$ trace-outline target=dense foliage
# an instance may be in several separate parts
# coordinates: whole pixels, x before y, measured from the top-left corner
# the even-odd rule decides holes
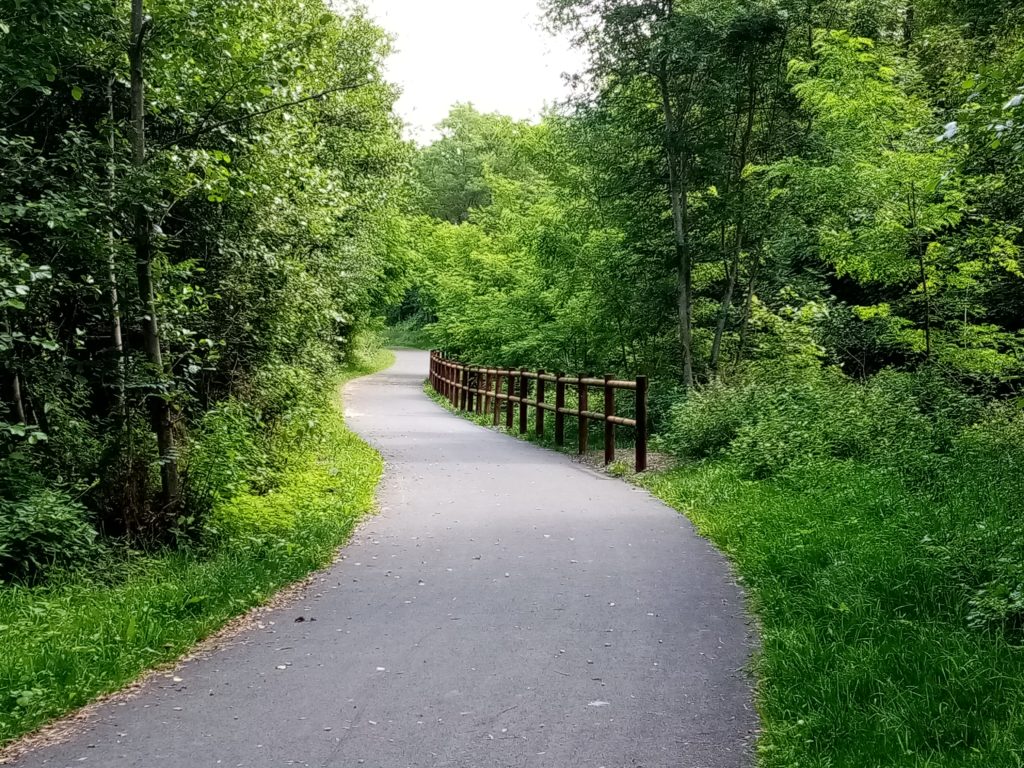
[[[283,0],[134,1],[4,0],[0,4],[0,166],[4,181],[0,194],[0,578],[37,579],[51,566],[67,566],[91,557],[113,537],[147,545],[179,540],[204,524],[214,498],[273,476],[265,466],[246,465],[229,484],[217,440],[232,418],[233,440],[289,429],[306,382],[328,380],[402,282],[396,198],[408,152],[392,109],[396,93],[380,73],[390,43],[357,6]]]
[[[423,258],[422,284],[409,296],[403,317],[419,312],[437,344],[471,358],[576,370],[639,370],[685,386],[741,376],[765,361],[793,368],[827,364],[860,379],[889,366],[911,369],[930,364],[972,387],[1012,394],[1022,370],[1021,175],[1024,59],[1019,18],[968,3],[729,3],[550,0],[551,19],[570,28],[593,55],[577,101],[533,126],[459,107],[443,125],[443,138],[417,155],[414,199],[421,217],[412,242]]]

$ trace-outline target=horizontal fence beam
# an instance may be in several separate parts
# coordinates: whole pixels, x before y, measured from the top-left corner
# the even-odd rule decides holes
[[[555,419],[555,444],[563,447],[565,439],[565,416],[578,419],[578,449],[581,454],[587,453],[590,421],[602,422],[604,426],[604,458],[607,465],[615,460],[615,426],[635,428],[635,463],[637,473],[647,469],[647,411],[648,385],[646,376],[638,376],[634,381],[614,379],[610,375],[600,378],[580,375],[568,376],[561,372],[550,374],[542,370],[536,371],[465,365],[436,350],[430,353],[429,383],[434,391],[449,400],[453,407],[464,411],[493,416],[495,427],[501,422],[501,410],[505,410],[505,426],[510,432],[517,420],[520,434],[528,431],[528,408],[535,409],[535,432],[543,436],[545,427],[544,412],[551,412]],[[635,419],[616,415],[615,391],[635,392]],[[589,390],[598,388],[603,392],[603,411],[589,410]],[[578,405],[574,408],[566,406],[566,392],[570,386],[577,392]],[[554,403],[548,402],[547,384],[555,384]]]

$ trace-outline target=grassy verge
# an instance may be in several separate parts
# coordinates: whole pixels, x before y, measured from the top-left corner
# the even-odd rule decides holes
[[[646,485],[658,496],[687,515],[703,533],[730,556],[748,590],[763,630],[763,649],[757,665],[759,707],[764,724],[759,763],[766,768],[864,768],[868,766],[1018,768],[1024,764],[1024,650],[1012,629],[972,626],[970,586],[991,554],[981,533],[992,520],[1019,505],[1007,477],[987,478],[968,471],[926,488],[911,486],[896,473],[850,462],[826,462],[774,480],[746,480],[732,463],[720,460],[684,467],[646,479]]]
[[[233,522],[231,536],[220,536],[215,545],[195,550],[126,558],[115,564],[112,574],[71,575],[37,588],[7,586],[0,588],[0,746],[105,693],[120,689],[147,669],[172,660],[240,614],[266,600],[283,587],[326,565],[360,518],[370,509],[383,464],[376,452],[345,428],[338,398],[333,395],[323,404],[315,428],[302,441],[287,445],[287,456],[278,457],[285,469],[269,491],[261,494],[241,493],[221,505],[216,517]],[[387,353],[358,368],[349,370],[338,383],[386,366],[392,357]]]

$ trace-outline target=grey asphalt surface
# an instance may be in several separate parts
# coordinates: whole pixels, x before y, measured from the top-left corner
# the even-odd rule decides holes
[[[100,766],[104,768],[322,766],[382,768],[731,768],[751,765],[756,720],[746,667],[753,643],[739,593],[724,559],[681,516],[643,492],[530,444],[478,427],[441,409],[422,393],[427,354],[400,350],[393,369],[350,383],[345,396],[348,423],[382,452],[388,464],[379,497],[381,512],[363,525],[338,561],[301,597],[207,658],[186,662],[175,672],[181,683],[159,676],[133,698],[104,705],[86,729],[63,744],[44,748],[15,763],[20,766]]]

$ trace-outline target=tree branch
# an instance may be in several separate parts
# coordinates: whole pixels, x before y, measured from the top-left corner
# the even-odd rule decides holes
[[[364,80],[359,82],[342,84],[299,99],[276,105],[200,128],[174,141],[173,144],[190,141],[202,135],[224,127],[265,116],[269,114],[312,101],[322,99],[335,93],[353,91],[370,84],[372,80]]]

